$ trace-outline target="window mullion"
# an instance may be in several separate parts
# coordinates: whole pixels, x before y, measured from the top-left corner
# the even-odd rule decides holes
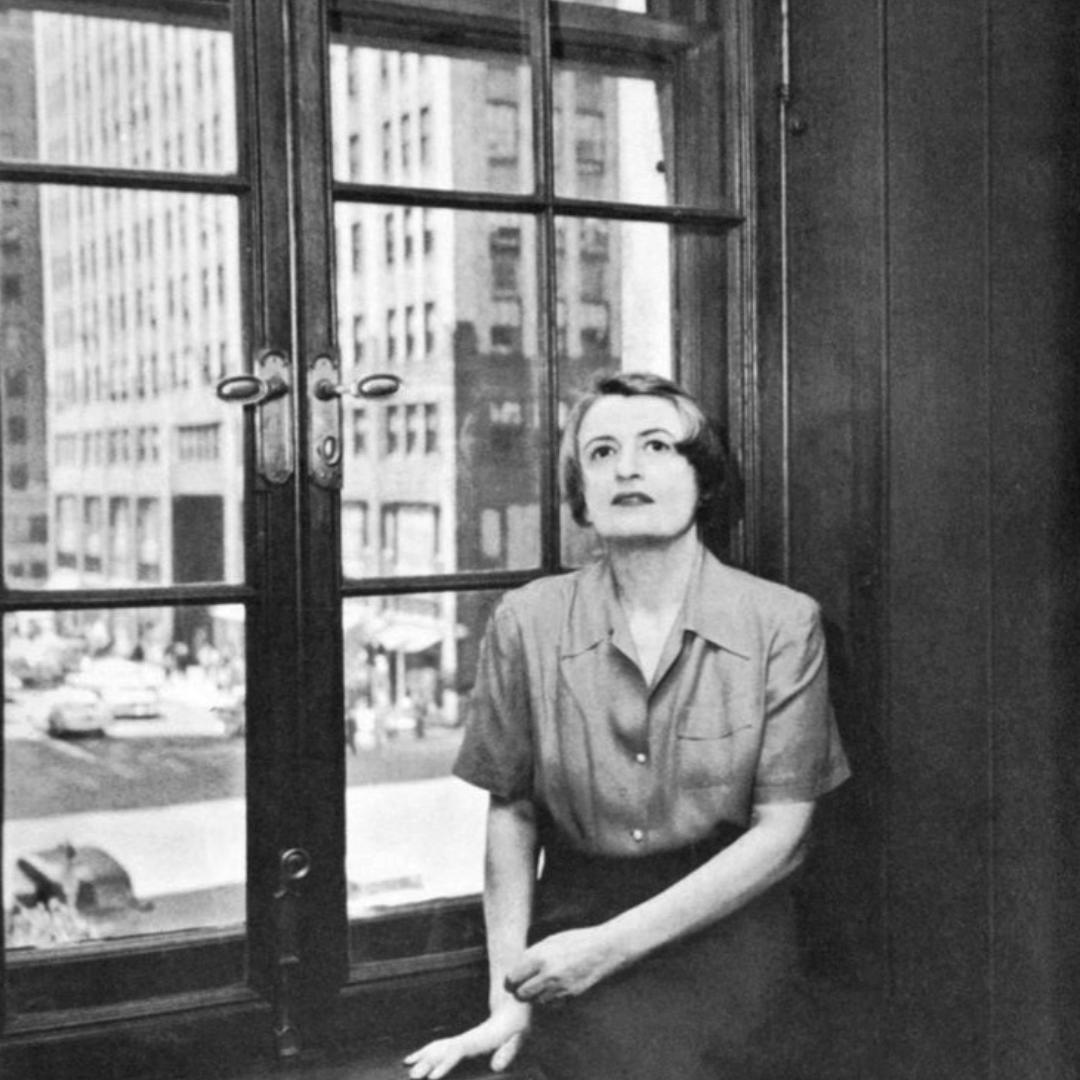
[[[551,2],[538,0],[531,12],[533,20],[531,36],[533,136],[536,167],[537,193],[542,201],[537,232],[537,265],[540,318],[538,360],[538,380],[539,428],[544,446],[554,446],[557,442],[559,387],[557,355],[557,311],[556,232],[554,204],[555,186],[555,155],[553,125],[553,90],[554,70],[552,56]],[[540,480],[541,562],[546,571],[556,570],[561,562],[560,551],[557,461],[553,454],[544,454]]]
[[[340,382],[340,365],[335,346],[334,273],[334,224],[331,194],[330,132],[327,69],[329,50],[325,4],[297,4],[290,6],[291,142],[293,309],[298,411],[298,504],[296,606],[299,628],[296,681],[300,693],[294,718],[291,787],[296,794],[298,843],[311,857],[311,871],[301,884],[298,935],[300,1008],[308,1013],[320,1009],[346,980],[347,940],[345,858],[344,684],[340,582],[340,473],[341,409],[339,401],[317,399],[310,384],[322,379]],[[326,452],[327,440],[336,440],[337,452]]]

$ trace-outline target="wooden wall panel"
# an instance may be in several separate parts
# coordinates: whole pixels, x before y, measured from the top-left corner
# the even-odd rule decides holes
[[[952,0],[947,4],[834,2],[793,8],[794,105],[806,132],[789,140],[791,382],[779,383],[780,357],[765,357],[765,412],[787,406],[792,424],[787,496],[792,581],[821,599],[833,623],[841,711],[867,784],[842,810],[877,822],[862,834],[847,821],[848,854],[877,868],[893,1038],[880,1062],[887,1076],[1050,1080],[1074,1076],[1078,889],[1077,734],[1080,625],[1077,589],[1078,308],[1076,10],[1068,0]],[[831,864],[849,888],[867,883],[841,855]],[[764,498],[785,501],[774,485]]]
[[[886,241],[884,222],[882,78],[876,63],[837,64],[837,47],[853,56],[879,57],[882,21],[875,5],[855,2],[819,5],[814,18],[796,22],[792,45],[788,153],[790,323],[788,404],[791,453],[787,464],[790,510],[790,581],[822,603],[828,635],[832,694],[842,735],[854,770],[853,779],[819,809],[818,844],[805,895],[811,956],[820,969],[856,988],[844,1001],[849,1014],[832,1049],[831,1067],[840,1075],[871,1075],[865,1054],[882,1041],[877,1031],[878,1000],[884,979],[884,798],[887,791],[880,683],[882,638],[883,366],[885,357]],[[778,422],[768,432],[775,441]],[[775,409],[775,394],[765,399]]]
[[[889,670],[888,721],[891,771],[889,920],[895,985],[901,990],[902,1020],[921,1071],[928,1049],[942,1075],[985,1076],[989,1060],[985,1017],[990,969],[990,674],[989,517],[991,506],[988,415],[989,335],[987,224],[988,189],[986,16],[981,1],[946,5],[889,5],[886,21],[887,228],[889,237],[888,490],[887,646]]]
[[[1077,987],[1067,985],[1068,968],[1080,953],[1080,892],[1077,888],[1077,719],[1080,715],[1080,635],[1077,630],[1078,474],[1078,367],[1080,363],[1077,203],[1076,5],[1018,5],[995,0],[990,4],[990,222],[990,456],[992,477],[991,560],[992,632],[989,654],[992,672],[993,880],[993,1001],[990,1019],[997,1076],[1043,1078],[1076,1075]]]

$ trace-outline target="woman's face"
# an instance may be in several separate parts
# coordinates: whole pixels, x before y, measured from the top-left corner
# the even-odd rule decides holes
[[[651,543],[678,538],[693,527],[698,503],[697,477],[689,461],[675,448],[687,435],[687,424],[677,407],[668,399],[650,396],[629,397],[612,395],[600,397],[585,413],[577,436],[587,517],[600,536],[606,540]]]

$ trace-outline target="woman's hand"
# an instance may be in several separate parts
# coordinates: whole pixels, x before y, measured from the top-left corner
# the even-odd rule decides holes
[[[630,959],[618,945],[608,926],[601,926],[565,931],[546,938],[526,950],[521,959],[508,973],[506,986],[519,1001],[545,1005],[553,1004],[564,998],[577,996],[620,968]]]
[[[436,1080],[447,1075],[462,1059],[492,1053],[490,1067],[494,1072],[504,1071],[516,1057],[529,1028],[531,1009],[528,1005],[509,999],[504,1003],[499,1005],[484,1022],[454,1037],[434,1041],[403,1059],[411,1080]]]

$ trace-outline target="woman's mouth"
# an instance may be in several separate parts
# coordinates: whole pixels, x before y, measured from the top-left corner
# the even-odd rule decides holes
[[[613,498],[612,504],[618,506],[634,506],[647,505],[653,502],[652,498],[643,493],[637,492],[631,492],[618,495]]]

